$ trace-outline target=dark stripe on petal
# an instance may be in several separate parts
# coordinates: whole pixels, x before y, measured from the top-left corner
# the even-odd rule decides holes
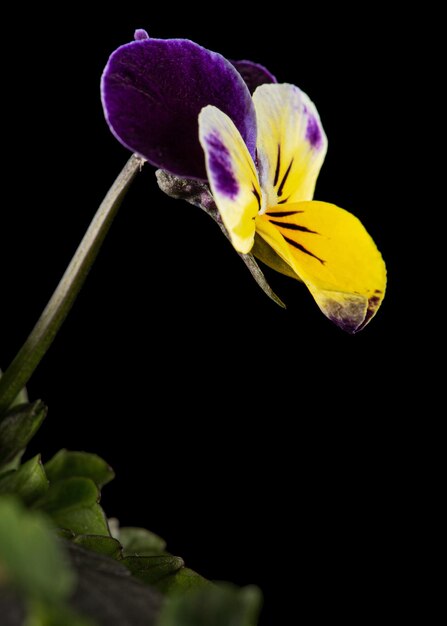
[[[288,202],[290,196],[289,196],[286,198],[278,201],[278,204],[284,204]]]
[[[282,222],[274,220],[268,220],[273,224],[279,226],[285,229],[293,230],[308,233],[318,234],[317,232],[309,229],[307,227],[294,224],[286,222]]]
[[[277,161],[274,178],[273,185],[275,187],[277,185],[279,177],[280,166],[281,154],[280,149],[280,145],[278,145],[278,150]]]
[[[252,192],[256,199],[258,204],[258,209],[260,212],[261,208],[261,200],[260,195],[257,189],[253,186]]]
[[[280,198],[282,194],[284,186],[290,173],[293,162],[293,157],[285,173],[278,189],[277,194]]]
[[[325,261],[318,257],[308,250],[303,246],[297,242],[283,235],[284,238],[287,243],[306,254],[318,260],[321,264],[325,265]]]
[[[280,217],[287,217],[293,215],[300,214],[298,213],[302,213],[305,211],[297,210],[294,210],[290,211],[267,211],[266,214],[267,216]]]

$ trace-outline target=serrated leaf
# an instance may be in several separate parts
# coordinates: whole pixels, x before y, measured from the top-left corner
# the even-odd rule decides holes
[[[76,534],[97,534],[102,535],[108,532],[107,524],[103,510],[97,503],[88,507],[81,507],[67,511],[55,511],[50,515],[55,524],[63,528],[67,528],[71,530]]]
[[[251,586],[239,589],[230,585],[214,585],[195,590],[185,594],[179,594],[172,597],[165,604],[162,610],[158,626],[256,626],[262,602],[262,596],[260,591],[257,587]]]
[[[130,571],[133,575],[147,584],[154,584],[163,578],[176,572],[184,566],[184,562],[181,558],[170,555],[162,555],[158,556],[130,556],[125,558],[122,562]]]
[[[69,451],[63,448],[49,461],[45,465],[45,470],[50,481],[53,482],[73,477],[81,477],[90,478],[100,488],[112,480],[115,475],[111,467],[101,458],[94,454],[85,452]]]
[[[161,579],[154,584],[155,587],[164,594],[171,595],[178,593],[188,592],[196,589],[213,586],[213,583],[203,577],[191,569],[183,567],[175,573]]]
[[[17,470],[9,472],[0,476],[0,494],[13,493],[19,496],[25,504],[31,504],[43,496],[48,489],[49,484],[42,465],[40,455],[37,455],[22,465]]]
[[[74,538],[74,543],[84,548],[115,559],[120,559],[122,555],[122,548],[120,543],[115,539],[109,536],[91,535],[79,535]]]
[[[80,505],[85,506],[98,502],[99,498],[99,491],[95,484],[92,480],[85,478],[71,478],[55,483],[51,483],[49,489],[43,498],[37,503],[39,507],[44,509],[48,514],[56,511],[77,509]]]
[[[73,588],[74,578],[60,544],[53,532],[50,522],[39,512],[27,511],[17,499],[11,496],[0,496],[0,569],[4,571],[7,579],[28,596],[41,599],[52,603],[64,600]]]
[[[25,449],[28,443],[37,431],[45,418],[47,411],[46,406],[39,400],[31,404],[21,405],[9,411],[6,414],[0,423],[0,468],[11,461]]]
[[[34,505],[44,510],[59,527],[70,530],[76,534],[87,534],[110,535],[104,513],[98,503],[100,496],[99,491],[94,482],[87,478],[69,478],[52,484],[43,498]]]
[[[166,543],[162,538],[148,530],[136,527],[121,527],[119,529],[118,538],[124,549],[124,556],[131,555],[149,556],[161,554],[166,549]]]

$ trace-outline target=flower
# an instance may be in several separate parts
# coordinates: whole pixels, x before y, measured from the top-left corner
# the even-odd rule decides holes
[[[255,90],[253,98],[257,119],[257,165],[253,159],[235,125],[227,115],[214,106],[206,106],[199,115],[200,140],[206,155],[207,170],[212,193],[234,246],[239,252],[246,253],[253,249],[256,232],[267,243],[308,288],[323,313],[344,330],[353,333],[361,330],[376,312],[383,298],[386,282],[385,264],[373,241],[359,220],[350,213],[332,204],[312,200],[317,177],[327,151],[327,141],[315,106],[306,95],[295,86],[287,84],[265,84]]]
[[[323,313],[346,332],[355,333],[364,328],[377,311],[383,299],[386,286],[385,264],[373,241],[359,220],[352,214],[332,204],[313,200],[316,181],[327,151],[327,139],[315,106],[306,94],[292,84],[277,84],[274,77],[263,67],[248,61],[231,63],[223,57],[188,40],[162,40],[148,38],[144,31],[137,31],[136,41],[121,47],[113,53],[103,74],[102,95],[106,118],[113,133],[125,146],[139,154],[151,163],[178,176],[208,180],[213,197],[233,245],[240,254],[253,253],[271,267],[304,282]]]

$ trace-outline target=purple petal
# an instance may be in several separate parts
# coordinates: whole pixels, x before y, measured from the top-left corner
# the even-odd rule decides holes
[[[136,29],[134,35],[134,39],[137,40],[144,40],[149,38],[149,36],[146,30],[142,29]]]
[[[209,167],[212,173],[212,177],[217,191],[233,200],[238,197],[239,189],[239,185],[237,180],[233,171],[231,156],[229,151],[217,132],[214,132],[205,139],[209,156]]]
[[[240,75],[230,63],[221,55],[205,49],[191,41],[178,39],[164,40],[148,38],[138,40],[120,47],[112,54],[104,71],[101,86],[103,107],[107,121],[113,133],[122,144],[156,166],[177,175],[192,178],[206,179],[204,154],[199,142],[198,131],[198,116],[202,108],[209,104],[216,106],[232,119],[245,141],[250,152],[254,157],[256,142],[256,120],[254,108],[250,94]]]
[[[306,130],[306,138],[309,142],[312,148],[317,150],[320,149],[323,143],[323,135],[321,130],[320,125],[316,118],[311,114],[309,114]],[[307,109],[305,112],[307,113]]]
[[[253,93],[258,86],[268,83],[277,83],[276,79],[264,66],[247,60],[242,60],[240,61],[232,61],[232,63],[241,75],[247,85],[250,93]]]

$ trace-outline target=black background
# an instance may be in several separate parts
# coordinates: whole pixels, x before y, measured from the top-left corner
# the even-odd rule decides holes
[[[116,469],[117,479],[104,489],[102,502],[108,514],[119,518],[122,524],[148,527],[168,540],[168,548],[207,578],[259,584],[265,595],[264,624],[311,611],[316,620],[322,610],[348,616],[355,597],[370,612],[393,594],[404,555],[405,532],[399,509],[405,485],[402,463],[408,429],[397,403],[405,390],[402,320],[408,309],[400,244],[400,183],[394,147],[403,135],[397,97],[403,87],[406,45],[395,46],[396,25],[375,5],[366,19],[339,3],[331,12],[316,5],[298,7],[298,18],[288,15],[286,6],[272,5],[268,11],[225,3],[179,9],[147,3],[141,10],[130,2],[118,11],[103,7],[100,18],[81,5],[62,13],[39,8],[3,21],[3,199],[0,215],[2,286],[0,359],[4,368],[28,334],[57,283],[100,202],[129,155],[111,135],[102,116],[98,81],[109,54],[119,45],[132,39],[134,28],[146,28],[153,37],[188,37],[233,59],[247,58],[266,64],[281,82],[295,83],[310,95],[318,107],[329,141],[329,151],[318,182],[316,197],[342,206],[360,217],[384,255],[389,273],[387,298],[374,321],[359,336],[347,336],[325,319],[303,286],[266,269],[271,285],[288,306],[285,312],[265,297],[214,223],[200,210],[164,196],[156,186],[153,168],[147,165],[132,186],[83,291],[65,325],[29,385],[31,398],[41,397],[49,406],[48,418],[28,453],[42,452],[46,461],[61,447],[98,452]]]

